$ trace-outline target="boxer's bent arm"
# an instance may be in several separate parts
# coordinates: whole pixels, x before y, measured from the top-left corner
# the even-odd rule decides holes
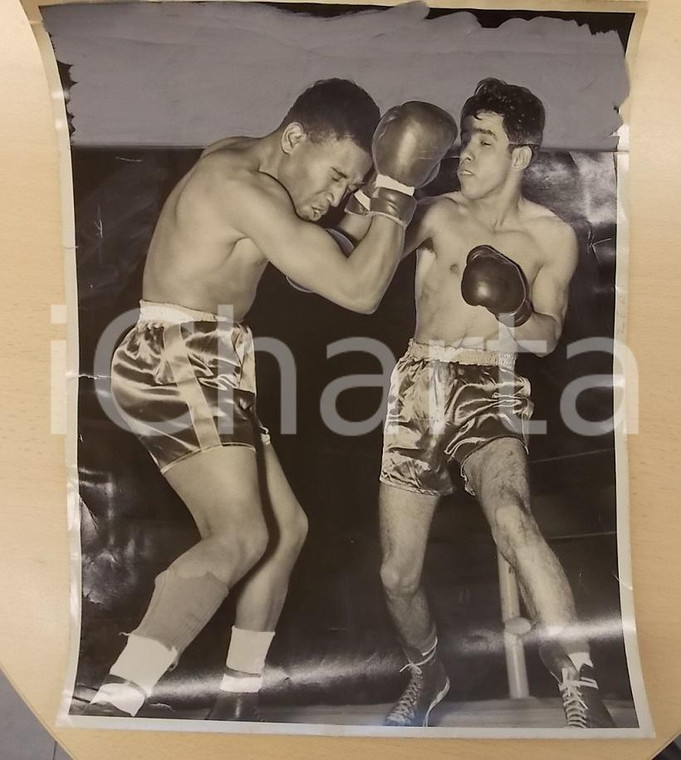
[[[528,321],[515,329],[515,338],[521,345],[523,341],[544,341],[545,350],[531,348],[532,352],[538,355],[546,355],[554,350],[560,338],[567,309],[569,284],[577,265],[578,253],[576,237],[572,228],[562,222],[553,222],[554,229],[547,237],[543,246],[547,252],[547,260],[540,269],[531,288],[531,296],[534,312]]]
[[[271,177],[259,177],[248,183],[242,183],[230,207],[230,222],[255,244],[274,266],[299,284],[346,308],[367,314],[375,310],[395,272],[403,246],[404,232],[395,221],[385,217],[374,217],[367,233],[347,259],[333,238],[321,228],[298,217],[288,195],[282,186]]]
[[[341,231],[345,233],[350,239],[356,243],[363,240],[371,225],[372,217],[368,215],[359,215],[346,213],[336,226]]]
[[[371,225],[373,217],[369,215],[361,216],[354,214],[345,214],[344,216],[336,226],[336,228],[347,235],[355,244],[363,240]],[[427,236],[421,236],[420,240],[414,244],[413,242],[409,245],[405,244],[401,258],[405,258],[416,249]],[[405,241],[409,238],[412,227],[410,224],[405,236]],[[413,239],[419,237],[418,235],[413,235]]]
[[[438,199],[432,198],[425,198],[420,201],[417,207],[412,221],[407,228],[402,258],[404,258],[413,252],[432,236],[433,203]],[[360,216],[346,213],[336,227],[345,233],[354,241],[361,241],[367,233],[373,217],[369,215]]]

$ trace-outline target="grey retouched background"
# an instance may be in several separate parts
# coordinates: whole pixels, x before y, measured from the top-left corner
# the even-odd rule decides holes
[[[622,45],[616,31],[592,34],[588,26],[569,20],[544,17],[510,19],[496,28],[483,28],[472,13],[463,11],[431,18],[426,4],[412,3],[393,8],[362,11],[326,18],[248,3],[141,3],[129,4],[53,6],[41,10],[59,62],[70,64],[73,84],[68,107],[73,116],[73,146],[203,146],[230,134],[262,135],[274,130],[296,96],[315,80],[331,77],[352,78],[372,95],[383,110],[410,99],[431,101],[457,116],[479,79],[501,73],[507,81],[528,87],[543,100],[547,110],[546,149],[611,150],[617,146],[614,134],[622,123],[616,109],[627,98],[628,82]]]

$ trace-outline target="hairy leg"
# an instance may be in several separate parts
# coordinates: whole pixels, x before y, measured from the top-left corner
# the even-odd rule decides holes
[[[557,681],[568,726],[582,728],[613,728],[615,724],[601,697],[590,656],[588,639],[578,622],[572,592],[562,567],[542,536],[530,511],[525,450],[516,439],[501,439],[492,442],[468,458],[465,463],[465,472],[481,503],[499,550],[516,571],[529,611],[535,611],[543,641],[539,649],[540,656]]]
[[[534,616],[548,635],[562,637],[568,651],[583,651],[587,641],[579,634],[573,595],[563,568],[543,537],[530,510],[530,502],[526,455],[521,442],[513,438],[503,438],[491,442],[465,459],[464,471],[482,507],[498,549],[515,570],[528,611]]]
[[[438,496],[428,496],[401,489],[382,483],[380,489],[379,503],[380,515],[380,532],[383,558],[381,573],[388,608],[404,645],[416,652],[424,652],[434,643],[435,629],[421,581],[426,545],[434,511],[438,501]]]
[[[380,495],[380,527],[383,555],[381,572],[388,608],[396,626],[408,661],[409,680],[400,697],[386,716],[384,724],[388,726],[427,726],[433,709],[443,700],[449,689],[449,680],[437,653],[437,635],[421,581],[426,545],[434,511],[438,500],[438,496],[426,496],[382,484]]]

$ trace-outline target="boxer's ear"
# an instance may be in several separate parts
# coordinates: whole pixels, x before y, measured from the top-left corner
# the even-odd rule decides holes
[[[281,148],[286,155],[290,154],[296,146],[307,139],[307,134],[302,124],[298,122],[290,122],[284,129],[281,136]]]
[[[513,148],[512,159],[512,165],[514,169],[521,171],[528,167],[532,160],[532,149],[526,145],[518,146]]]

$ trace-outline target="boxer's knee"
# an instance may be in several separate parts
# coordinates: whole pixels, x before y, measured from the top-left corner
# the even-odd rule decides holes
[[[385,593],[391,599],[407,599],[413,597],[420,587],[421,578],[420,565],[407,562],[397,557],[386,557],[381,566],[380,575]]]
[[[514,564],[520,551],[526,548],[531,548],[539,540],[543,540],[535,520],[520,494],[510,489],[504,493],[499,493],[496,502],[492,507],[487,509],[492,535],[496,545],[500,552],[508,561]]]
[[[307,516],[301,507],[299,506],[286,521],[282,527],[281,534],[281,540],[284,550],[297,557],[301,550],[306,540],[309,529],[309,524]]]
[[[276,522],[269,537],[267,555],[273,554],[278,566],[294,564],[297,559],[306,540],[309,528],[307,516],[298,503],[293,506],[289,504],[285,511],[279,511],[276,516]]]
[[[191,556],[183,557],[178,564],[178,572],[187,577],[209,574],[230,585],[256,565],[265,553],[268,543],[268,533],[264,520],[255,519],[249,523],[229,528],[223,528],[201,542]]]
[[[266,552],[269,540],[269,534],[264,520],[255,520],[251,523],[240,527],[238,532],[222,533],[217,536],[218,541],[223,550],[222,556],[225,561],[229,563],[229,554],[235,553],[238,558],[242,572],[246,572],[258,563]]]

